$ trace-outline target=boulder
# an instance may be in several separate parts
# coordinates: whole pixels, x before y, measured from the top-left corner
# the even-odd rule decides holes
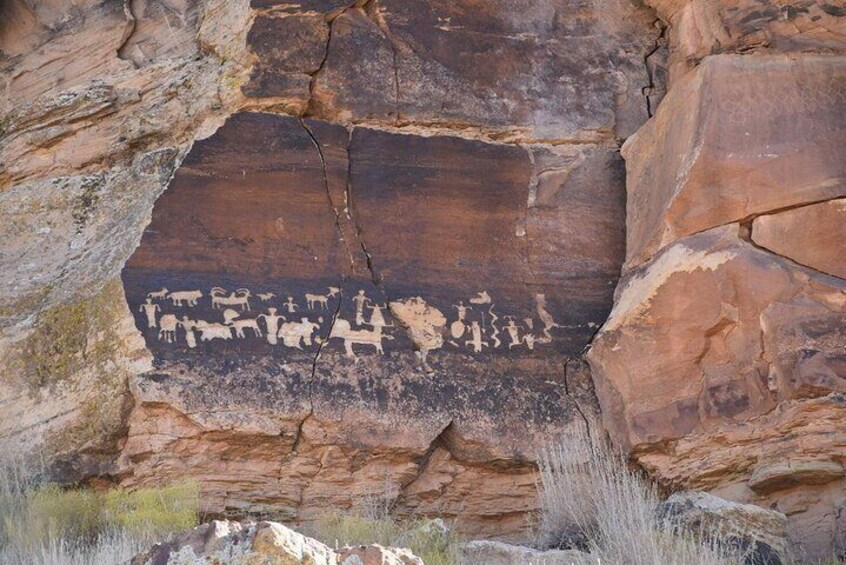
[[[461,544],[458,551],[467,564],[500,565],[600,565],[599,560],[587,553],[575,550],[551,550],[543,551],[524,546],[513,545],[498,541],[478,540]]]
[[[743,554],[745,563],[749,565],[779,565],[786,556],[785,551],[787,547],[787,517],[780,512],[765,509],[754,505],[731,502],[704,492],[679,492],[672,495],[656,509],[661,519],[662,526],[670,531],[683,530],[696,536],[701,535],[708,539],[709,535],[714,536],[713,542],[727,544],[726,550]]]
[[[183,563],[248,565],[258,563],[268,563],[276,565],[423,565],[422,561],[407,549],[389,548],[376,545],[348,547],[335,551],[319,541],[305,536],[279,523],[265,521],[257,523],[253,522],[214,521],[176,535],[167,542],[155,545],[149,550],[138,555],[131,560],[131,565],[175,565]]]
[[[846,57],[815,55],[793,58],[779,55],[748,57],[736,55],[718,55],[705,58],[697,68],[674,85],[653,118],[623,145],[627,171],[627,253],[625,269],[629,270],[644,263],[673,241],[714,227],[742,221],[771,211],[846,196],[846,162],[841,156],[846,137]],[[709,101],[722,100],[718,106]]]
[[[345,547],[337,550],[338,558],[338,565],[424,565],[423,560],[413,554],[410,549],[396,548],[388,548],[374,544],[365,546]]]

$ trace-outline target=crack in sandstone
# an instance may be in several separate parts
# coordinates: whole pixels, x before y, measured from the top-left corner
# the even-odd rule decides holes
[[[400,123],[400,101],[400,88],[398,66],[398,51],[395,40],[383,16],[377,0],[368,0],[361,7],[365,13],[377,26],[388,41],[392,55],[394,86],[394,106],[395,110],[394,123],[395,125]]]
[[[372,256],[369,251],[362,235],[363,231],[360,224],[358,213],[353,196],[352,171],[352,165],[353,161],[351,149],[355,128],[350,128],[349,133],[347,151],[347,174],[345,192],[345,207],[347,218],[351,221],[354,233],[366,260],[366,265],[371,277],[373,284],[384,292],[381,279],[374,268]]]
[[[657,18],[652,22],[652,26],[657,28],[660,32],[656,39],[653,49],[646,54],[643,60],[646,71],[648,83],[642,90],[645,99],[648,118],[652,118],[656,109],[652,107],[651,97],[654,93],[656,86],[654,69],[649,60],[658,53],[667,43],[667,36],[668,26],[661,18]]]
[[[125,53],[125,49],[129,41],[135,32],[137,27],[137,19],[132,9],[132,4],[135,0],[124,0],[123,4],[124,12],[127,18],[126,28],[120,44],[117,48],[116,51],[118,58],[130,62],[136,70],[139,66],[129,57]]]

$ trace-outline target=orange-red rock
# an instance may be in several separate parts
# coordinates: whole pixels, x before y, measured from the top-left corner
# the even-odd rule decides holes
[[[680,237],[782,208],[846,195],[846,160],[842,159],[846,136],[846,57],[811,55],[801,57],[720,55],[706,58],[697,68],[674,85],[661,104],[655,117],[626,142],[623,151],[627,166],[627,269],[634,268]]]

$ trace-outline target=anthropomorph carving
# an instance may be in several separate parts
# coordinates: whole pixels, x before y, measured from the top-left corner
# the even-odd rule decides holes
[[[471,331],[472,339],[465,342],[466,345],[472,345],[474,352],[479,353],[482,351],[482,347],[489,347],[489,343],[487,341],[483,341],[482,336],[482,330],[479,324],[479,321],[472,321],[470,331]]]
[[[164,314],[159,321],[160,327],[158,336],[159,340],[168,343],[173,343],[176,339],[176,332],[178,321],[175,315],[171,314]]]
[[[552,336],[550,332],[551,329],[561,327],[560,325],[555,322],[552,315],[546,309],[547,304],[546,303],[545,294],[541,293],[535,294],[536,311],[540,319],[544,325],[543,333],[545,337],[535,340],[539,344],[544,344],[552,342]]]
[[[159,305],[152,302],[152,298],[148,296],[146,299],[145,303],[140,306],[139,311],[144,313],[146,315],[147,323],[147,328],[154,328],[157,326],[156,321],[156,312],[162,311]]]
[[[356,296],[352,298],[355,304],[356,310],[355,317],[355,321],[356,325],[363,325],[364,323],[363,311],[365,305],[372,302],[365,294],[365,290],[359,290]]]
[[[294,302],[293,296],[287,296],[286,302],[283,304],[283,308],[289,313],[293,313],[299,310],[299,306]]]
[[[453,338],[458,339],[466,332],[466,316],[468,311],[473,309],[472,308],[464,305],[463,301],[459,301],[459,305],[453,305],[453,308],[457,310],[457,314],[458,318],[450,325],[450,332]]]
[[[276,314],[277,309],[272,307],[268,309],[267,314],[261,314],[256,318],[264,321],[266,328],[266,338],[269,344],[273,345],[277,344],[279,321],[286,321],[285,317]]]

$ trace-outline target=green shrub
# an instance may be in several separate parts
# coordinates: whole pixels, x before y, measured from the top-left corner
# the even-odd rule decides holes
[[[115,489],[105,494],[105,513],[111,526],[134,533],[158,535],[159,534],[185,530],[197,526],[199,507],[199,490],[196,483],[188,482],[160,488],[142,488],[131,492]]]
[[[337,548],[349,545],[360,545],[379,544],[385,546],[409,548],[428,565],[457,565],[459,561],[456,546],[456,541],[451,533],[440,528],[430,519],[397,520],[386,514],[375,516],[362,512],[343,512],[339,511],[321,515],[317,522],[315,536],[329,545]]]

